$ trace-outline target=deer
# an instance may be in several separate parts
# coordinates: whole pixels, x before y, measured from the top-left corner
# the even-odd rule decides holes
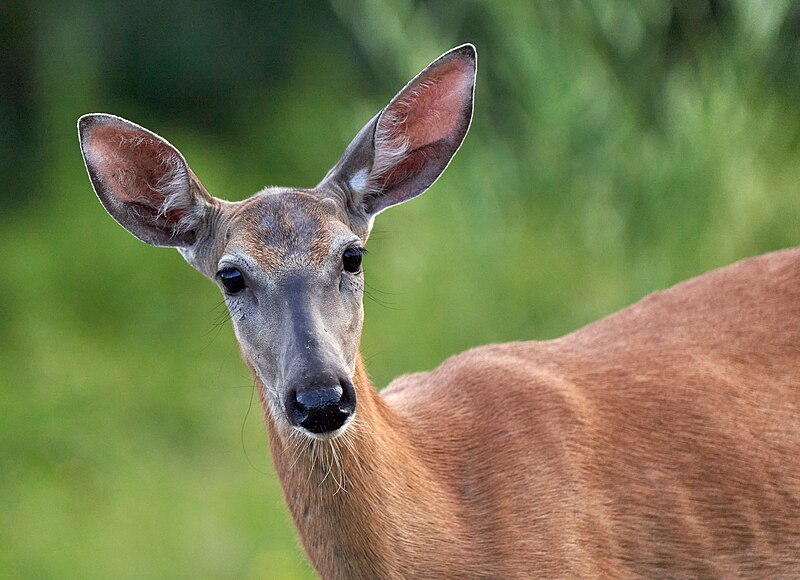
[[[176,247],[190,265],[219,285],[261,403],[273,462],[302,545],[317,573],[324,578],[558,578],[703,577],[800,578],[800,249],[788,249],[744,260],[655,293],[610,316],[554,340],[487,345],[451,357],[434,370],[401,376],[379,393],[371,383],[358,349],[364,317],[362,259],[375,216],[422,193],[434,183],[458,150],[472,121],[477,50],[469,43],[446,52],[418,74],[360,130],[333,168],[312,188],[269,187],[242,201],[226,202],[209,194],[179,151],[161,137],[129,121],[107,114],[87,114],[78,121],[80,144],[89,178],[102,205],[120,225],[148,245]]]

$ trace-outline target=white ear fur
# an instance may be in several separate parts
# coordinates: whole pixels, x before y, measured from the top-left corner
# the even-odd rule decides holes
[[[369,176],[367,169],[362,168],[353,175],[349,180],[349,184],[351,189],[362,194],[366,192],[369,184],[368,178]]]
[[[178,214],[182,216],[172,224],[176,234],[182,234],[194,228],[197,223],[201,222],[206,212],[206,206],[191,193],[191,180],[188,174],[188,170],[178,155],[171,154],[162,162],[169,168],[156,183],[154,187],[159,194],[163,196],[163,201],[158,211],[158,217],[164,217],[170,214]]]
[[[391,106],[399,103],[404,97],[398,96],[380,115],[375,131],[374,142],[375,155],[372,168],[369,174],[369,178],[372,183],[376,183],[401,162],[409,152],[411,143],[409,138],[401,131],[395,130],[406,121],[405,115],[397,108]],[[416,90],[412,88],[411,93],[405,100],[412,100],[413,96],[417,94]]]
[[[361,214],[357,217],[371,225],[374,216],[389,207],[409,200],[425,191],[439,177],[461,145],[471,123],[476,67],[476,50],[471,44],[465,44],[443,54],[408,83],[390,102],[386,107],[363,128],[351,143],[337,164],[322,181],[321,186],[331,182],[341,184],[352,198],[347,204]]]
[[[164,139],[142,127],[113,115],[94,114],[81,117],[78,124],[81,147],[88,173],[98,198],[114,219],[139,239],[153,245],[187,247],[193,245],[212,205],[213,198],[207,194],[189,168],[181,153]]]

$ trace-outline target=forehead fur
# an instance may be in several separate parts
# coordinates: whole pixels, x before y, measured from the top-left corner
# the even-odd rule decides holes
[[[263,268],[277,270],[290,265],[303,266],[318,266],[325,260],[336,237],[346,231],[346,227],[337,216],[333,205],[320,200],[317,196],[299,190],[268,190],[243,202],[230,228],[230,241],[242,249]]]

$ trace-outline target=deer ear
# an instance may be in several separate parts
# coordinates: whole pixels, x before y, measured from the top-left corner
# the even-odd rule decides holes
[[[346,192],[351,210],[360,212],[371,221],[372,217],[388,207],[404,202],[424,192],[443,172],[460,146],[468,130],[472,116],[474,87],[476,72],[476,52],[473,45],[466,44],[453,49],[441,56],[410,81],[390,103],[359,132],[337,164],[327,175],[320,186],[333,182]]]
[[[191,171],[180,152],[165,140],[140,126],[118,117],[104,114],[90,114],[79,118],[78,127],[81,148],[88,173],[97,196],[114,219],[140,240],[153,245],[186,248],[193,246],[207,224],[214,201]]]

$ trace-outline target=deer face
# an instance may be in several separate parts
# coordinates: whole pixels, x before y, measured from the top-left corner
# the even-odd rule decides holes
[[[333,200],[316,193],[294,190],[272,190],[260,194],[238,206],[227,221],[221,247],[214,252],[214,276],[224,295],[243,354],[254,374],[267,391],[273,416],[285,417],[287,423],[316,437],[333,437],[346,427],[356,411],[356,395],[352,381],[363,316],[363,275],[361,264],[366,232],[355,233],[346,215]]]
[[[219,285],[224,296],[244,358],[265,395],[272,419],[279,427],[326,440],[342,433],[357,412],[357,395],[353,380],[363,318],[363,274],[360,264],[373,219],[380,211],[419,195],[437,179],[459,147],[470,125],[475,74],[475,51],[470,44],[449,51],[426,68],[359,132],[335,166],[314,189],[269,188],[242,202],[229,203],[210,196],[175,147],[149,131],[112,115],[86,115],[79,120],[79,133],[86,166],[98,197],[112,216],[138,238],[153,245],[177,247],[188,262]]]

